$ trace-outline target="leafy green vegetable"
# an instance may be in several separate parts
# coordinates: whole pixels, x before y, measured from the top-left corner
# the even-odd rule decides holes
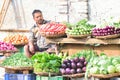
[[[58,73],[59,71],[60,65],[61,67],[61,60],[63,59],[58,56],[54,54],[49,54],[45,52],[39,53],[41,52],[37,53],[36,54],[32,56],[32,60],[34,61],[33,68],[34,66],[34,71],[37,72],[51,72]]]
[[[26,57],[23,53],[18,53],[20,52],[16,53],[10,56],[10,57],[3,61],[2,65],[4,66],[8,66],[21,67],[32,67],[33,65],[33,63],[31,59]]]

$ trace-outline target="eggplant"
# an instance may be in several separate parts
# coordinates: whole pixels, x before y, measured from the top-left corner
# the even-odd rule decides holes
[[[71,74],[71,69],[70,68],[66,68],[65,73],[66,74]]]
[[[65,69],[61,68],[60,71],[63,75],[64,74],[66,73]]]
[[[79,57],[75,57],[74,60],[76,63],[79,62]]]
[[[81,62],[84,62],[85,60],[85,58],[83,57],[81,57],[79,58]]]
[[[61,66],[62,68],[66,68],[67,66],[67,65],[63,63]]]
[[[75,62],[72,62],[71,64],[71,68],[76,69],[76,67],[77,67]]]
[[[71,63],[68,62],[67,65],[68,68],[71,68]]]
[[[85,61],[84,64],[85,67],[87,65],[87,61]]]
[[[82,72],[86,72],[86,67],[83,67],[82,70]]]
[[[84,66],[82,62],[78,62],[77,64],[77,68],[82,68]]]
[[[82,73],[82,69],[81,68],[77,68],[76,72],[78,73]]]
[[[75,69],[71,69],[71,74],[75,74],[76,72],[76,70]]]

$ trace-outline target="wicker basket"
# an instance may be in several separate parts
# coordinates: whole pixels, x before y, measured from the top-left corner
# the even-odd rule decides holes
[[[40,32],[41,35],[47,38],[56,38],[60,37],[65,36],[65,33],[61,33],[57,34],[59,33],[53,34],[47,34],[44,32]]]
[[[6,69],[17,70],[33,70],[33,67],[17,67],[5,66],[0,66]]]
[[[37,75],[42,76],[57,76],[61,74],[58,73],[54,73],[42,72],[33,72]]]
[[[85,73],[77,73],[77,74],[66,75],[62,75],[65,77],[76,78],[78,78],[83,77]]]
[[[71,35],[67,34],[67,37],[70,38],[85,38],[89,36],[91,36],[91,34],[79,35]]]
[[[113,35],[101,36],[95,36],[95,38],[102,39],[111,39],[116,38],[120,36],[120,34],[115,34]]]
[[[12,53],[20,51],[18,49],[16,50],[0,50],[0,53]]]
[[[18,44],[14,44],[12,45],[17,46],[21,45],[22,46],[27,44],[29,43],[22,43]]]
[[[109,78],[116,77],[120,76],[120,73],[114,73],[112,74],[105,74],[107,75],[101,74],[90,74],[91,77],[100,78]]]

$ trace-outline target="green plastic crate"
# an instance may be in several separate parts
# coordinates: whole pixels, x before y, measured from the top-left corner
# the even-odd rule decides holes
[[[54,76],[52,77],[40,76],[37,75],[36,78],[36,80],[68,80],[66,79],[62,76]]]

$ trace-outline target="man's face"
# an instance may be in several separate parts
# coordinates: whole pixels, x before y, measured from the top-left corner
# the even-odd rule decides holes
[[[36,14],[35,12],[33,17],[36,23],[38,24],[42,24],[43,20],[43,17],[42,13],[38,12]]]

